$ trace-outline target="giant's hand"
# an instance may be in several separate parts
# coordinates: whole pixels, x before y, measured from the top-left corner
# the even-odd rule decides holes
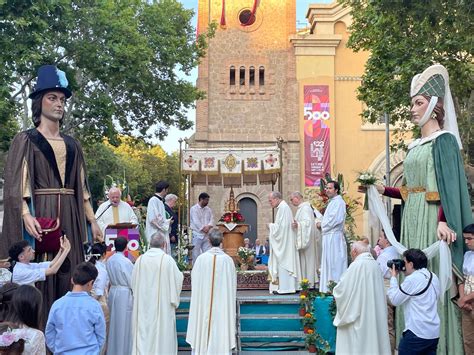
[[[437,233],[438,239],[446,241],[448,245],[456,240],[456,233],[448,227],[447,223],[442,221],[439,221],[437,229]]]
[[[358,192],[365,193],[367,193],[367,188],[368,190],[369,185],[359,185],[358,188]],[[385,187],[382,185],[374,184],[374,185],[379,193],[379,194],[383,194],[385,190]]]
[[[102,243],[104,240],[103,241],[103,236],[99,226],[98,226],[97,222],[93,222],[92,224],[91,222],[91,227],[92,235],[94,242]]]
[[[29,234],[35,238],[36,240],[40,241],[42,240],[41,238],[42,230],[40,225],[36,218],[31,215],[31,214],[28,213],[23,216],[23,221],[25,228]]]

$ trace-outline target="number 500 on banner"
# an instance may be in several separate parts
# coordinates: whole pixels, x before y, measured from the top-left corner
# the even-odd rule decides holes
[[[325,111],[321,112],[322,111],[315,111],[313,112],[310,107],[305,107],[304,110],[304,118],[307,120],[315,120],[313,121],[322,120],[327,120],[331,117],[330,116],[329,112]]]

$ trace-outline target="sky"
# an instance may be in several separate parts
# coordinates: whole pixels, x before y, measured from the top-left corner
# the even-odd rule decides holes
[[[189,138],[194,132],[194,128],[185,131],[181,131],[175,127],[171,127],[168,132],[168,136],[162,141],[155,141],[152,143],[158,143],[168,153],[170,153],[179,150],[178,138]],[[309,4],[316,3],[329,3],[334,2],[331,0],[296,0],[297,12],[297,28],[305,27],[307,21],[305,17]],[[180,0],[185,8],[194,9],[195,14],[197,14],[197,8],[198,0]],[[195,68],[189,76],[184,76],[184,78],[195,84],[197,77],[197,68]],[[187,116],[193,122],[195,122],[195,110],[193,109],[188,111]],[[239,1],[245,1],[249,2],[250,6],[254,3],[250,0],[236,0]],[[196,16],[193,18],[194,26],[196,26]],[[263,3],[265,0],[261,0]]]

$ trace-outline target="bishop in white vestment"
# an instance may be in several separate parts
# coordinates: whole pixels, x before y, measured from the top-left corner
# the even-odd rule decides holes
[[[275,191],[269,194],[270,205],[277,210],[274,223],[269,223],[269,231],[270,253],[268,266],[268,270],[271,278],[269,289],[270,293],[275,292],[282,294],[295,293],[301,279],[300,272],[299,256],[296,247],[296,234],[292,227],[293,215],[289,206],[282,198],[281,193]]]
[[[337,328],[336,345],[336,354],[390,355],[391,351],[387,322],[387,309],[383,279],[378,264],[371,255],[369,247],[364,242],[354,242],[352,246],[351,254],[353,261],[333,291],[337,307],[337,313],[334,320],[334,324]]]
[[[293,222],[292,226],[296,233],[296,245],[298,250],[301,269],[301,278],[307,278],[309,285],[312,289],[318,280],[317,269],[317,263],[316,226],[314,212],[309,202],[303,201],[303,195],[299,192],[295,192],[291,194],[290,199],[291,203],[298,208]]]
[[[106,267],[111,286],[108,298],[108,305],[110,316],[110,321],[107,345],[107,354],[113,355],[118,353],[126,355],[130,354],[131,344],[131,325],[130,320],[132,312],[133,298],[131,288],[131,275],[134,267],[131,261],[125,256],[123,252],[126,248],[128,241],[125,237],[120,237],[114,240],[116,252],[106,261]]]
[[[328,284],[330,281],[339,282],[340,278],[347,267],[347,246],[344,235],[344,226],[346,214],[346,204],[342,197],[338,194],[340,189],[337,182],[328,182],[325,191],[330,200],[329,204],[324,213],[320,226],[322,230],[322,253],[320,283],[320,292],[328,292]]]
[[[157,233],[150,239],[150,249],[137,260],[132,277],[132,288],[134,296],[132,322],[132,355],[147,355],[156,354],[165,355],[176,354],[178,349],[177,345],[176,322],[175,310],[179,305],[183,279],[183,274],[179,271],[173,258],[162,250],[166,243],[164,234]]]
[[[236,272],[233,260],[218,247],[222,241],[222,233],[214,229],[209,232],[209,240],[211,244],[211,249],[201,254],[194,264],[191,275],[192,281],[192,291],[186,341],[190,344],[194,354],[210,355],[217,354],[231,354],[232,350],[236,345],[236,291],[237,287]]]
[[[101,204],[95,213],[95,217],[103,235],[105,235],[105,229],[110,225],[120,223],[129,223],[138,224],[138,218],[129,204],[121,200],[121,191],[117,188],[111,188],[108,193],[109,201]]]

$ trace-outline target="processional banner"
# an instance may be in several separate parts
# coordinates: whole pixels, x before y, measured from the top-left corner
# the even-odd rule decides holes
[[[329,89],[328,85],[304,85],[304,145],[305,167],[305,186],[320,186],[320,179],[324,177],[326,173],[330,173],[330,129],[326,123],[330,118]]]

